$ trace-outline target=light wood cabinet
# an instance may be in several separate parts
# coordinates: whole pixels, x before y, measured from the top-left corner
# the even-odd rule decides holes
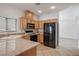
[[[57,22],[57,19],[47,19],[49,20],[45,20],[42,22],[47,23]]]
[[[39,28],[38,24],[38,20],[37,22],[35,15],[36,16],[34,13],[28,10],[27,10],[24,12],[25,16],[24,17],[20,17],[20,29],[23,30],[27,27],[27,23],[31,23],[35,24],[35,28]]]
[[[42,44],[43,44],[44,39],[43,38],[43,33],[40,33],[38,36],[38,42]]]
[[[43,21],[39,21],[39,28],[42,29],[43,29],[44,22]]]
[[[39,28],[39,21],[38,20],[34,20],[35,28]]]
[[[57,19],[49,19],[47,20],[40,21],[38,22],[39,26],[37,26],[41,29],[43,29],[44,23],[50,23],[57,22]]]
[[[26,18],[28,23],[34,23],[33,19],[34,21],[34,15],[36,15],[32,12],[28,10],[26,10],[25,13],[25,18]]]
[[[20,17],[20,29],[23,30],[27,27],[27,21],[25,17]]]
[[[19,54],[16,56],[36,56],[37,54],[37,47],[34,47],[30,49]]]

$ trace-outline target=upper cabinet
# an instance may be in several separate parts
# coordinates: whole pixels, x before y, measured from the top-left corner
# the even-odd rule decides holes
[[[58,22],[58,20],[56,19],[49,19],[47,20],[42,20],[38,22],[39,27],[38,25],[38,27],[41,29],[43,29],[44,23],[49,23]]]
[[[35,24],[35,28],[38,29],[36,28],[43,29],[44,22],[45,23],[58,22],[57,19],[53,19],[43,20],[38,20],[37,15],[34,13],[28,10],[27,9],[24,13],[24,16],[22,17],[20,17],[20,26],[21,30],[25,30],[23,29],[27,28],[27,23],[30,23]]]
[[[59,21],[56,19],[47,19],[49,20],[45,20],[42,22],[47,23],[51,23]]]
[[[34,21],[34,15],[36,15],[32,12],[28,10],[26,10],[25,13],[25,18],[26,18],[28,23],[34,23],[33,19]]]
[[[27,23],[31,23],[35,24],[35,28],[38,28],[38,24],[37,15],[32,12],[28,10],[27,9],[24,13],[24,16],[22,17],[20,17],[20,26],[21,30],[25,30],[23,29],[27,28]]]
[[[44,22],[43,21],[39,21],[39,28],[42,29],[43,29],[43,26]]]
[[[20,29],[23,30],[27,27],[27,21],[25,17],[20,17]]]
[[[36,29],[39,28],[39,20],[34,20],[35,27]]]

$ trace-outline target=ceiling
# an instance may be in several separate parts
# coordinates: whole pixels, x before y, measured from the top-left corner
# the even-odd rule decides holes
[[[40,5],[36,5],[35,3],[10,3],[6,4],[8,3],[5,4],[4,5],[10,6],[12,6],[20,9],[24,11],[25,10],[30,10],[37,14],[38,15],[42,14],[55,13],[59,12],[60,10],[64,10],[63,9],[73,5],[77,5],[73,3],[40,3]],[[55,6],[57,8],[53,9],[50,9],[51,6]],[[38,10],[42,10],[42,13],[38,13]],[[2,3],[0,5],[1,5],[3,5]]]

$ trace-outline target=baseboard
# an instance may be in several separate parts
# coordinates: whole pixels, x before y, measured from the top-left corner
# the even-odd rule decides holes
[[[68,39],[79,40],[79,39],[75,38],[63,37],[59,37],[59,39]]]

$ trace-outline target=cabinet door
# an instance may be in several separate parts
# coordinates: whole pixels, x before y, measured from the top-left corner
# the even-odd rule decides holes
[[[38,42],[43,44],[43,33],[40,33],[38,36]]]
[[[43,29],[43,21],[39,21],[39,28],[42,29]]]
[[[33,20],[34,13],[28,10],[26,10],[25,13],[25,17],[29,20]]]
[[[37,20],[35,20],[35,28],[39,28],[38,24],[39,26],[39,24]]]
[[[21,17],[20,20],[20,29],[23,30],[27,27],[27,20],[23,17]]]

